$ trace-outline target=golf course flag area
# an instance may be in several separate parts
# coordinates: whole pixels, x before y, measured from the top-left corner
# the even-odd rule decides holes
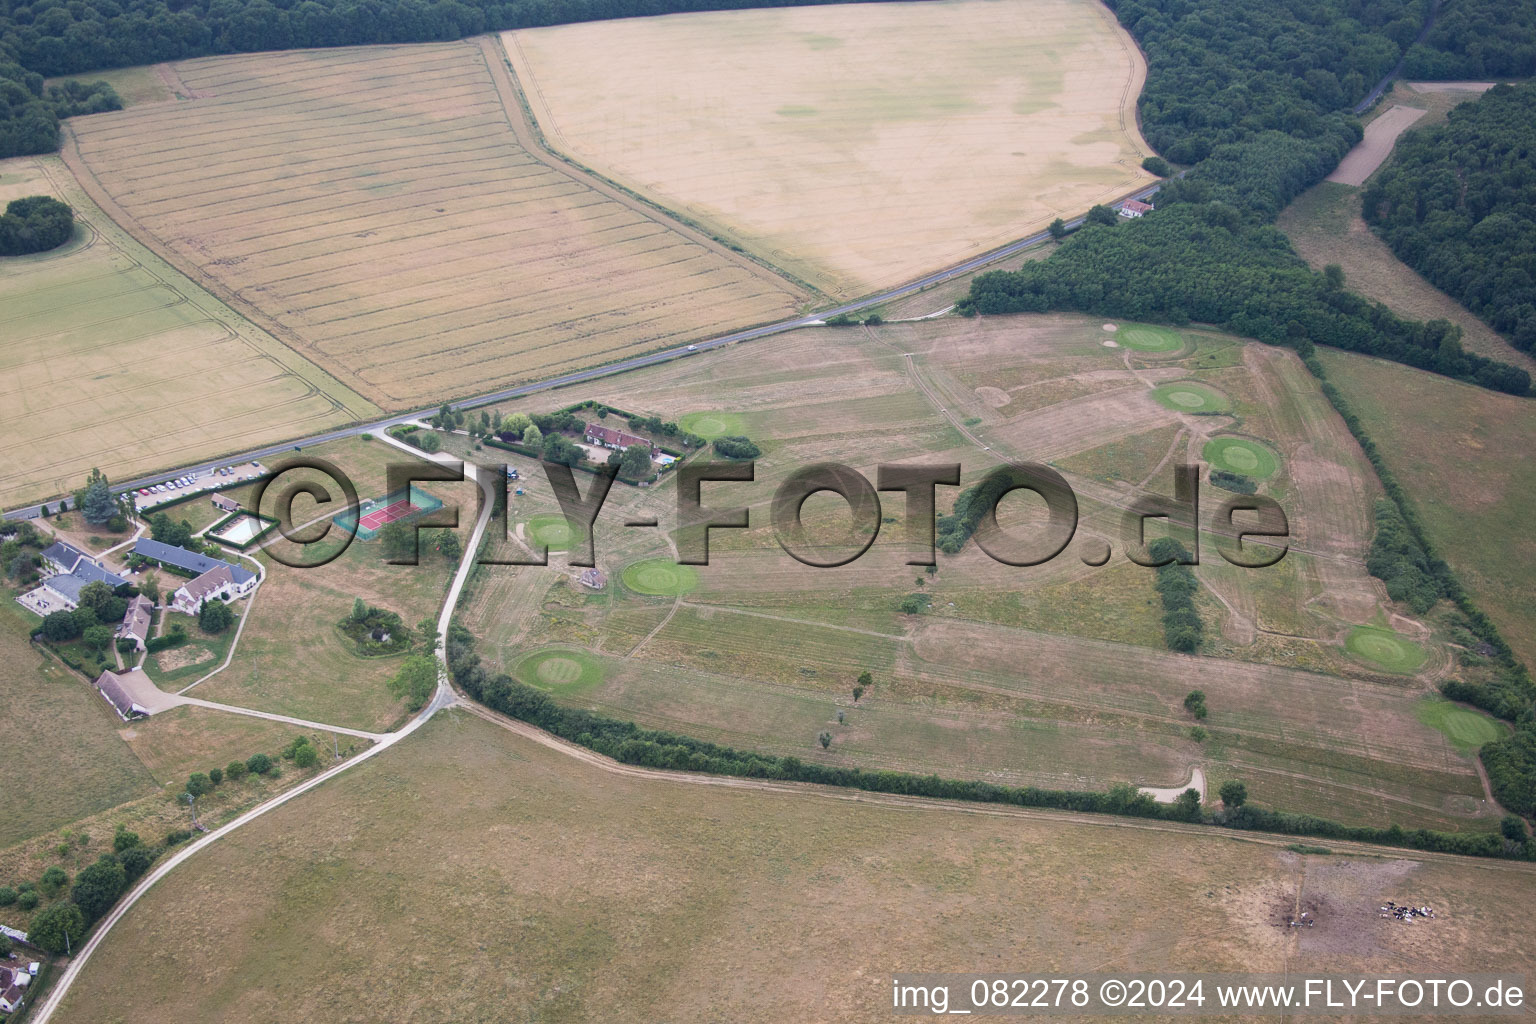
[[[1205,384],[1187,381],[1181,381],[1153,389],[1152,397],[1163,406],[1178,412],[1197,414],[1215,414],[1227,412],[1231,407],[1229,400],[1217,390]]]
[[[675,563],[667,559],[658,558],[645,560],[627,566],[622,573],[622,579],[625,586],[641,595],[676,597],[686,594],[695,588],[698,582],[698,572],[694,567]]]

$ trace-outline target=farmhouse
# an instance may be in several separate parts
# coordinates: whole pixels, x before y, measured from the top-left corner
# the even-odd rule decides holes
[[[216,566],[175,590],[171,607],[187,614],[197,614],[204,602],[211,599],[232,600],[246,595],[254,588],[257,577],[253,573],[220,561]],[[244,579],[236,579],[236,572],[243,573]]]
[[[21,1005],[25,990],[31,979],[28,973],[8,967],[0,967],[0,1012],[9,1013],[15,1012]]]
[[[1138,218],[1156,209],[1152,204],[1134,200],[1126,200],[1119,209],[1119,216],[1129,218]]]
[[[222,494],[214,494],[211,499],[211,503],[217,508],[227,513],[234,513],[240,511],[241,507],[238,501]]]
[[[593,589],[600,590],[605,587],[607,580],[606,574],[596,568],[591,568],[582,572],[579,577],[579,582],[583,585]]]
[[[125,618],[115,634],[119,638],[128,638],[133,640],[137,650],[144,652],[150,628],[154,603],[140,594],[130,600]]]
[[[121,676],[109,670],[103,672],[95,681],[95,685],[105,698],[125,721],[136,716],[149,715],[152,711],[135,701],[129,689]]]
[[[72,610],[78,606],[80,593],[87,584],[94,582],[102,582],[114,589],[127,581],[83,556],[72,567],[70,571],[60,573],[45,580],[42,589],[59,602],[68,610]]]
[[[656,452],[656,445],[648,439],[627,432],[593,423],[586,425],[585,438],[588,443],[600,445],[608,449],[622,450],[634,445],[643,445],[649,448],[654,456]]]
[[[82,551],[63,541],[58,540],[41,552],[41,556],[46,564],[52,567],[55,572],[62,573],[71,573],[82,558],[89,560],[89,556]]]

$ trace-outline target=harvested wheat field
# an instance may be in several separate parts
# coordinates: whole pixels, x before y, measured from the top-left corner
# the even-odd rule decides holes
[[[1148,151],[1136,127],[1134,106],[1146,69],[1135,45],[1106,8],[1090,0],[956,0],[952,2],[864,4],[690,14],[532,29],[502,35],[540,127],[553,148],[740,243],[752,253],[831,294],[850,295],[897,283],[1028,234],[1060,215],[1074,215],[1153,180],[1138,165]]]
[[[599,191],[547,154],[532,155],[518,139],[521,117],[500,62],[488,66],[480,44],[462,43],[299,52],[194,60],[173,66],[191,100],[93,117],[73,124],[81,174],[112,198],[114,212],[293,346],[381,405],[406,408],[543,376],[794,313],[800,295],[778,276],[696,233],[681,231],[623,193]]]
[[[1285,851],[1283,838],[1232,835],[1192,827],[909,800],[740,780],[666,778],[592,758],[578,760],[460,711],[446,711],[388,752],[227,837],[156,885],[107,938],[60,1007],[68,1021],[176,1020],[655,1021],[890,1021],[890,974],[906,970],[1209,971],[1422,973],[1423,964],[1454,963],[1461,969],[1531,974],[1528,922],[1536,906],[1529,865],[1405,854],[1307,856]],[[1385,899],[1430,903],[1438,917],[1414,927],[1379,916]],[[1304,907],[1318,924],[1290,929],[1287,916]]]
[[[0,506],[49,498],[78,486],[95,465],[116,480],[322,430],[378,414],[378,408],[250,323],[132,239],[91,202],[55,156],[0,160],[0,204],[23,195],[50,194],[67,201],[76,211],[77,237],[58,250],[35,256],[0,259],[0,404],[6,409],[8,431],[0,446]]]

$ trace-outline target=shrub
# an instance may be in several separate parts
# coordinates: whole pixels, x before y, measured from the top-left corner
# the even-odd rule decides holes
[[[271,758],[263,753],[257,753],[246,760],[246,767],[250,773],[264,776],[269,774],[273,769],[274,765]]]
[[[17,901],[17,891],[13,888],[8,886],[0,887],[0,907],[8,907],[14,905]]]
[[[1169,177],[1173,171],[1166,160],[1159,156],[1154,155],[1144,158],[1141,165],[1144,170],[1160,177]]]
[[[55,895],[69,883],[69,877],[62,867],[55,865],[47,868],[43,873],[39,882],[39,889],[45,895],[51,897]]]
[[[136,845],[123,851],[119,858],[124,870],[127,880],[131,882],[140,878],[156,858],[156,852],[148,847],[141,845]]]
[[[141,844],[140,837],[136,833],[121,828],[114,834],[113,845],[114,852],[119,853],[130,848]]]
[[[712,444],[716,452],[727,458],[734,459],[750,459],[759,457],[761,453],[760,447],[745,436],[734,435],[717,438]]]
[[[248,770],[246,763],[241,761],[232,761],[224,770],[225,777],[233,782],[238,781],[246,775]]]
[[[192,834],[189,830],[183,829],[176,829],[168,832],[165,838],[165,845],[169,847],[178,845],[190,839]]]
[[[60,955],[77,948],[85,933],[87,922],[81,908],[71,902],[61,902],[39,912],[33,916],[28,926],[28,941],[53,955]]]
[[[216,787],[223,781],[224,773],[222,769],[216,767],[209,770],[208,777],[211,784]]]
[[[99,860],[80,871],[71,890],[72,899],[88,921],[93,922],[106,912],[122,894],[127,885],[127,874],[121,862],[112,854],[104,854]]]
[[[38,905],[40,901],[40,897],[35,889],[27,889],[19,892],[16,900],[16,904],[19,909],[29,911],[35,909]]]

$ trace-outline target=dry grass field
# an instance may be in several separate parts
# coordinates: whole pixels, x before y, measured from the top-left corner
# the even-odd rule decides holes
[[[110,197],[113,213],[287,343],[381,405],[408,408],[523,381],[794,313],[802,296],[782,278],[694,232],[680,229],[617,190],[600,191],[550,155],[529,153],[519,138],[523,120],[500,61],[488,67],[479,44],[464,43],[291,52],[196,60],[173,65],[191,99],[92,117],[71,125],[78,153],[68,154],[87,185]]]
[[[672,555],[669,535],[619,526],[632,515],[655,515],[670,524],[676,499],[669,482],[644,491],[616,486],[599,522],[598,561],[615,582],[599,594],[580,587],[561,569],[487,569],[460,612],[490,662],[533,683],[526,658],[549,647],[574,653],[594,671],[553,689],[560,700],[719,742],[828,761],[1047,786],[1174,785],[1198,762],[1214,782],[1238,776],[1262,802],[1358,821],[1486,828],[1481,786],[1469,759],[1417,719],[1414,703],[1449,663],[1424,624],[1393,618],[1433,652],[1416,677],[1388,677],[1343,649],[1348,630],[1398,614],[1363,568],[1377,486],[1363,455],[1293,353],[1204,331],[1179,331],[1179,349],[1157,354],[1104,345],[1117,335],[1085,317],[1046,316],[888,324],[877,329],[813,329],[595,383],[577,395],[674,420],[700,410],[731,413],[763,448],[754,483],[706,485],[706,505],[752,507],[753,529],[716,532],[694,589],[677,597],[640,595],[619,581],[625,566]],[[904,564],[905,507],[899,494],[883,495],[881,533],[866,555],[838,569],[809,569],[778,550],[767,515],[774,488],[790,471],[816,461],[843,461],[872,479],[880,462],[961,462],[968,484],[1002,458],[1050,460],[1071,482],[1080,503],[1079,537],[1061,557],[1034,569],[999,566],[973,548],[941,558],[935,575]],[[1202,658],[1166,652],[1151,574],[1120,557],[1120,511],[1140,493],[1170,493],[1174,461],[1196,462],[1213,436],[1252,438],[1273,450],[1279,467],[1262,485],[1289,513],[1294,549],[1276,568],[1243,571],[1221,562],[1208,533],[1198,574],[1209,638]],[[1220,392],[1231,411],[1217,416],[1178,415],[1147,396],[1175,379]],[[515,523],[553,508],[547,485],[536,470],[512,508]],[[1211,711],[1206,742],[1192,740],[1181,700],[1195,686],[1207,690]],[[847,521],[832,498],[807,503],[808,515],[830,530]],[[1114,546],[1111,564],[1093,569],[1078,556],[1095,538]],[[1005,526],[1027,522],[1028,506],[1010,497],[999,512]],[[911,592],[931,601],[927,613],[907,616],[897,606]],[[855,704],[850,688],[865,669],[877,684]],[[1206,483],[1201,501],[1207,516],[1227,493]],[[823,730],[835,736],[826,752],[816,742]],[[941,512],[955,492],[940,489]]]
[[[1529,866],[1403,855],[1305,856],[1285,851],[1283,841],[1041,812],[1012,814],[1001,808],[921,807],[820,790],[763,791],[635,777],[571,758],[460,712],[448,711],[396,748],[228,837],[157,885],[111,933],[61,1007],[65,1018],[87,1024],[166,1018],[211,1024],[261,1019],[467,1021],[888,1021],[891,973],[907,970],[1210,971],[1422,973],[1425,968],[1533,973],[1527,926],[1536,905]],[[1385,899],[1433,904],[1436,920],[1412,927],[1378,917]],[[1315,914],[1314,929],[1285,927],[1299,906]]]
[[[0,160],[0,203],[28,194],[53,194],[74,206],[78,226],[76,239],[51,253],[0,260],[0,396],[10,428],[0,446],[0,507],[51,497],[79,486],[94,465],[118,480],[377,415],[378,408],[257,328],[129,237],[86,196],[57,157]]]
[[[1322,354],[1330,378],[1359,415],[1393,471],[1408,490],[1435,543],[1480,606],[1496,621],[1506,639],[1526,663],[1536,663],[1536,592],[1531,584],[1536,563],[1536,539],[1530,535],[1530,510],[1536,499],[1536,473],[1527,454],[1536,448],[1536,426],[1527,400],[1500,394],[1390,362],[1329,350]]]
[[[1139,166],[1148,151],[1136,127],[1134,105],[1146,69],[1134,43],[1105,8],[1088,0],[950,0],[938,3],[863,4],[690,14],[540,28],[503,34],[507,50],[544,135],[554,149],[696,221],[829,294],[844,296],[893,285],[1039,230],[1057,215],[1071,216],[1153,180]]]
[[[12,601],[10,590],[0,590],[0,707],[5,708],[4,779],[4,813],[0,815],[0,849],[105,809],[151,793],[156,787],[155,779],[118,735],[122,723],[100,695],[61,663],[31,646],[27,638],[37,621]]]
[[[1420,320],[1445,319],[1463,328],[1462,345],[1469,351],[1516,365],[1536,374],[1536,359],[1518,349],[1451,297],[1442,292],[1396,258],[1390,248],[1372,232],[1360,215],[1360,188],[1333,182],[1323,182],[1299,196],[1281,215],[1276,225],[1288,236],[1299,253],[1315,270],[1334,263],[1344,268],[1348,288],[1388,306],[1401,315]]]

